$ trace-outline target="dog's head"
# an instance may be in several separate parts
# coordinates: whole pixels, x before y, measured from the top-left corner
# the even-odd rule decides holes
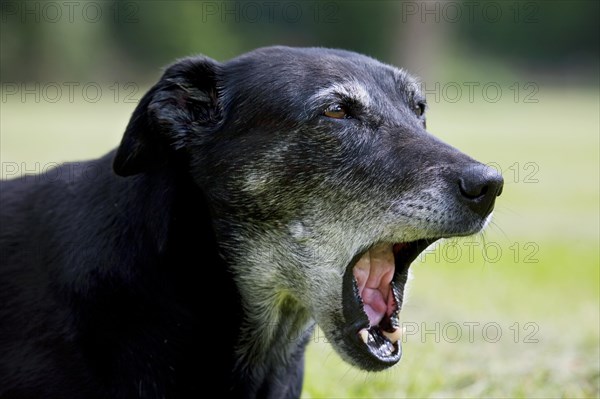
[[[257,50],[222,64],[203,57],[184,59],[168,68],[161,80],[142,99],[131,120],[115,158],[114,171],[125,176],[183,164],[210,203],[214,226],[223,255],[231,263],[251,326],[283,320],[286,312],[304,312],[314,317],[341,356],[362,369],[380,370],[400,360],[399,315],[410,264],[426,247],[440,238],[478,233],[489,220],[496,196],[502,191],[502,176],[427,133],[425,126],[426,101],[416,81],[405,72],[359,54],[338,50],[273,47]],[[250,352],[270,343],[277,331],[273,328],[264,328],[258,344],[255,338],[242,338],[240,345]]]

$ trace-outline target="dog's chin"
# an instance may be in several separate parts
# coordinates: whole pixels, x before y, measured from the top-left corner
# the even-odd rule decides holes
[[[342,334],[339,344],[342,355],[349,362],[362,369],[369,371],[383,370],[397,363],[402,355],[401,341],[402,331],[400,324],[400,312],[402,305],[404,288],[408,278],[408,271],[411,264],[426,248],[437,240],[437,238],[401,243],[377,243],[355,255],[344,273],[342,290],[343,314],[344,325],[337,328]]]

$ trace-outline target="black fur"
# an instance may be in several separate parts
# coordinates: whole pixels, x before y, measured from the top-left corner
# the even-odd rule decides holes
[[[366,154],[353,154],[347,127],[340,139],[331,134],[333,124],[321,120],[321,104],[306,104],[315,90],[340,77],[356,75],[377,87],[389,73],[369,58],[346,52],[321,49],[300,50],[277,48],[256,51],[222,65],[205,57],[185,59],[168,68],[159,82],[143,97],[133,115],[118,149],[97,160],[63,165],[45,174],[1,182],[0,190],[0,399],[40,398],[55,399],[196,398],[213,392],[219,397],[299,397],[302,385],[304,350],[313,324],[305,323],[310,306],[293,297],[281,305],[279,322],[299,325],[299,338],[287,341],[279,334],[272,351],[261,357],[246,359],[238,351],[246,313],[236,276],[237,266],[248,254],[244,246],[236,250],[240,231],[275,231],[296,219],[305,199],[323,178],[319,170],[345,170],[342,164],[348,155],[357,162]],[[276,183],[268,195],[250,197],[239,188],[247,170],[261,165],[271,168]],[[404,86],[396,99],[404,129],[423,131],[424,122],[414,116],[410,88]],[[449,163],[464,165],[472,160],[428,137],[407,139],[398,149],[433,142]],[[263,164],[276,143],[289,143],[290,149],[278,164]],[[384,126],[380,115],[366,115],[363,120],[367,128]],[[334,197],[344,200],[355,191],[342,181]],[[353,178],[372,180],[367,164],[356,167]],[[392,178],[396,159],[380,170]],[[436,154],[419,157],[426,165],[434,164]],[[385,148],[397,145],[383,135],[379,139]],[[263,340],[258,329],[245,340]],[[404,177],[408,186],[414,185],[414,176]],[[332,156],[332,150],[341,148],[342,156]],[[477,222],[487,211],[476,217],[462,212]]]

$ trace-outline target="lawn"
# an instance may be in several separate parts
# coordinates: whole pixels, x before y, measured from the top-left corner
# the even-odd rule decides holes
[[[541,397],[598,398],[600,381],[599,170],[599,103],[597,90],[588,90],[540,87],[536,103],[515,102],[508,96],[496,103],[460,101],[456,103],[430,103],[428,126],[430,131],[476,158],[499,167],[505,176],[505,189],[497,204],[494,221],[481,236],[443,242],[423,255],[413,268],[414,278],[401,318],[407,330],[403,345],[404,357],[397,367],[378,374],[361,372],[343,363],[318,331],[308,350],[303,396],[307,398],[356,397]],[[97,103],[59,101],[55,103],[9,100],[3,98],[0,111],[0,156],[3,178],[25,171],[40,171],[58,162],[98,156],[117,145],[134,105],[104,98]]]

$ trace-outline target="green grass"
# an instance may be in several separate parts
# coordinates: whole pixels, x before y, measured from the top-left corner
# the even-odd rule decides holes
[[[442,243],[435,252],[428,253],[413,267],[415,277],[401,317],[407,328],[419,327],[419,332],[405,337],[403,358],[399,365],[383,373],[364,373],[344,364],[320,334],[308,348],[304,398],[356,397],[544,397],[592,398],[599,396],[600,371],[599,180],[599,104],[597,90],[553,89],[540,87],[537,104],[515,103],[506,98],[497,103],[431,103],[428,123],[430,131],[481,161],[493,162],[502,168],[506,181],[504,193],[498,200],[494,223],[481,236]],[[1,104],[0,149],[3,176],[7,178],[7,165],[24,165],[29,169],[42,168],[49,163],[99,156],[117,144],[135,104],[116,104],[105,101],[95,104],[59,102],[55,104],[9,102]],[[491,328],[485,337],[481,331],[486,324],[500,328],[502,335],[495,343]],[[434,329],[438,322],[440,327],[438,343],[435,334],[420,335],[423,328]],[[462,338],[452,343],[442,335],[454,339],[457,324],[462,328]],[[524,182],[524,174],[533,171],[536,182]],[[477,323],[470,341],[466,323]],[[485,245],[491,250],[485,256],[481,249]],[[460,257],[452,250],[458,248],[463,251]],[[475,250],[469,257],[469,245]]]

